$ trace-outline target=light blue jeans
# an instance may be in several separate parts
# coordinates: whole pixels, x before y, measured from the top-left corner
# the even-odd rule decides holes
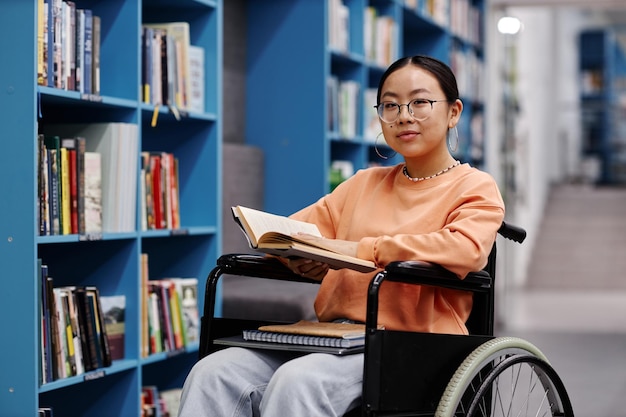
[[[179,413],[179,417],[282,417],[286,416],[301,417],[323,417],[340,416],[360,404],[364,354],[341,356],[315,353],[298,356],[286,352],[237,348],[233,347],[218,351],[204,358],[194,365],[184,384]]]

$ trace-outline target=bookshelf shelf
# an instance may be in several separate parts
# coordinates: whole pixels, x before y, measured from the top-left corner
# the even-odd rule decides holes
[[[264,210],[283,215],[288,215],[313,202],[329,191],[335,174],[330,172],[335,161],[350,162],[356,170],[374,164],[389,165],[401,162],[398,156],[383,160],[376,153],[376,146],[385,154],[392,152],[383,142],[375,144],[376,132],[365,129],[376,100],[371,95],[386,67],[400,56],[423,54],[433,56],[451,65],[459,77],[463,76],[465,90],[461,97],[466,106],[459,130],[461,145],[455,156],[463,161],[480,167],[482,163],[482,130],[475,127],[481,123],[482,106],[481,86],[477,81],[483,57],[482,28],[482,12],[485,2],[481,0],[431,0],[427,1],[375,0],[326,0],[315,2],[304,0],[274,0],[270,9],[257,2],[248,3],[248,59],[246,113],[246,137],[249,144],[264,149],[266,157]],[[336,106],[332,100],[342,82],[354,82],[358,87],[350,107],[357,109],[353,131],[344,131],[338,128]],[[380,33],[391,28],[390,41],[378,47],[378,54],[372,46],[380,36],[371,37],[371,20]],[[344,35],[336,33],[341,21],[348,21]],[[281,104],[268,109],[267,102],[277,99]],[[452,9],[457,19],[451,23]]]
[[[149,280],[173,277],[193,277],[198,279],[198,289],[203,288],[206,275],[221,252],[221,164],[222,0],[75,0],[76,7],[91,10],[101,21],[100,64],[100,94],[90,94],[38,84],[38,13],[49,0],[16,2],[11,0],[0,0],[0,50],[12,58],[13,64],[0,67],[0,103],[3,109],[0,114],[5,150],[0,156],[0,164],[11,173],[0,177],[0,192],[7,197],[0,204],[3,218],[0,222],[0,262],[7,277],[0,293],[0,314],[7,319],[0,324],[0,333],[10,336],[11,343],[3,343],[0,382],[0,416],[34,416],[39,407],[52,407],[54,415],[140,416],[142,386],[152,385],[161,390],[180,387],[187,373],[197,358],[198,343],[193,341],[183,349],[143,357],[141,330],[142,253],[148,254]],[[135,210],[125,214],[135,226],[127,230],[40,236],[38,184],[38,133],[53,132],[58,124],[92,124],[96,123],[122,123],[132,125],[138,134],[136,149],[137,170],[125,173],[124,181],[141,183],[140,151],[172,152],[179,161],[179,185],[180,227],[173,229],[144,230],[138,189]],[[112,365],[69,377],[41,383],[41,334],[39,260],[47,265],[55,286],[96,286],[101,296],[122,295],[126,296],[124,358],[112,361]],[[178,120],[168,107],[159,107],[156,126],[152,122],[156,106],[142,101],[142,23],[189,21],[190,43],[204,49],[204,111],[181,111]],[[203,301],[200,296],[197,307],[202,311]]]

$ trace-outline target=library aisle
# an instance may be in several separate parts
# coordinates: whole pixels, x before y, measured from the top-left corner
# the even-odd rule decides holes
[[[626,212],[626,188],[608,188],[577,185],[564,185],[553,188],[534,250],[534,263],[529,270],[528,286],[507,297],[509,301],[506,326],[497,333],[504,335],[515,335],[526,339],[537,345],[548,357],[568,388],[576,417],[626,417],[624,402],[626,395],[626,306],[626,224],[623,217]]]

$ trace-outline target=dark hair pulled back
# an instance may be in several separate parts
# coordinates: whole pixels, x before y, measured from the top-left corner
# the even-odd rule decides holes
[[[422,55],[415,55],[415,56],[400,58],[389,66],[382,76],[379,83],[377,94],[377,104],[380,104],[381,93],[383,85],[387,78],[393,73],[399,69],[409,65],[413,65],[421,68],[429,72],[437,79],[440,86],[441,87],[448,102],[453,102],[459,98],[459,93],[456,78],[450,67],[441,61],[431,57]]]

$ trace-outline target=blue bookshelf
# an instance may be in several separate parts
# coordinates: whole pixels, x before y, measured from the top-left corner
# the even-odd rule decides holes
[[[375,164],[396,164],[402,160],[397,156],[382,160],[377,154],[374,143],[376,132],[367,131],[366,125],[375,104],[367,90],[376,89],[381,75],[387,66],[397,58],[408,55],[427,54],[449,63],[457,72],[465,74],[461,98],[465,102],[464,116],[459,127],[460,144],[456,157],[481,167],[484,140],[482,127],[483,100],[480,76],[483,59],[482,22],[484,1],[465,1],[466,10],[472,10],[474,25],[467,22],[457,23],[467,15],[447,0],[406,2],[398,0],[342,0],[344,19],[349,22],[345,37],[335,37],[335,30],[339,25],[336,20],[335,0],[312,1],[304,0],[274,0],[270,9],[261,2],[248,2],[247,54],[246,140],[248,144],[259,147],[265,151],[265,210],[287,215],[313,202],[331,190],[331,171],[334,161],[349,162],[355,170]],[[336,126],[337,115],[332,100],[333,82],[358,85],[352,107],[357,108],[353,129],[347,133]],[[394,33],[382,58],[374,52],[366,35],[372,15],[384,21],[381,27],[393,26]],[[393,153],[384,143],[378,143],[379,151],[385,155]],[[341,41],[347,37],[347,45]]]
[[[626,108],[626,51],[618,39],[619,29],[589,29],[579,35],[581,91],[582,133],[582,155],[599,158],[600,164],[600,175],[597,181],[602,184],[626,184],[626,125],[624,119]]]
[[[0,180],[0,192],[6,197],[0,202],[1,222],[0,261],[4,267],[5,277],[0,297],[1,332],[5,335],[0,358],[3,371],[0,375],[0,416],[34,416],[39,407],[52,407],[55,415],[138,416],[140,411],[142,385],[155,385],[161,390],[180,387],[197,357],[197,345],[191,345],[182,350],[143,357],[141,353],[141,253],[149,254],[150,280],[171,277],[194,277],[198,279],[198,295],[203,291],[206,275],[221,252],[221,168],[222,0],[75,0],[77,7],[88,9],[101,18],[101,92],[96,96],[40,85],[37,81],[37,49],[38,9],[44,2],[0,0],[0,49],[13,63],[0,67],[0,78],[3,82],[0,119],[6,144],[0,162],[7,170]],[[58,123],[103,123],[123,122],[138,125],[139,151],[164,151],[174,153],[179,160],[181,225],[178,229],[142,230],[138,202],[135,230],[119,233],[105,232],[95,238],[78,235],[39,236],[37,182],[37,133]],[[55,286],[74,285],[96,285],[102,295],[126,295],[126,309],[124,358],[113,362],[112,366],[40,384],[40,335],[38,258],[47,264]],[[183,112],[178,120],[169,110],[144,103],[141,98],[141,24],[171,21],[189,21],[191,44],[204,47],[204,112]],[[198,299],[200,312],[204,308],[201,294]],[[158,115],[156,126],[151,125],[155,111]],[[140,172],[129,173],[139,180]]]

